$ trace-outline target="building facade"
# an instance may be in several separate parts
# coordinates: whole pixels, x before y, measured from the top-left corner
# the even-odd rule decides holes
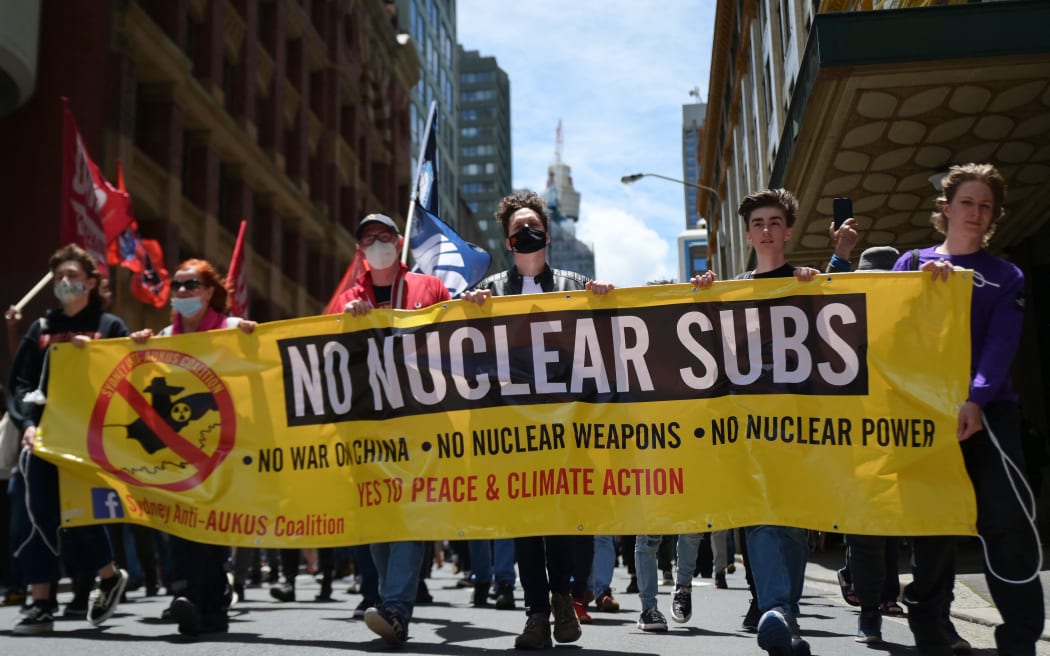
[[[493,257],[492,271],[507,269],[513,261],[506,249],[502,228],[494,215],[501,199],[512,192],[512,170],[510,84],[508,76],[499,66],[495,58],[481,56],[478,51],[465,51],[459,47],[459,140],[460,190],[464,201],[471,210],[480,239],[477,243],[485,248]]]
[[[419,61],[413,48],[399,44],[390,6],[380,0],[352,3],[301,0],[134,0],[118,3],[70,0],[42,5],[38,81],[33,99],[0,121],[0,177],[9,191],[8,211],[19,218],[8,234],[20,246],[5,259],[2,287],[7,298],[19,298],[46,269],[47,258],[58,246],[62,116],[60,97],[68,97],[86,147],[107,177],[115,181],[116,162],[121,160],[142,236],[160,240],[169,270],[188,257],[205,257],[224,269],[229,262],[240,220],[248,219],[247,270],[252,317],[262,321],[319,314],[355,251],[353,232],[362,215],[379,210],[403,221],[407,211],[411,175],[409,95],[418,80]],[[165,325],[168,309],[153,310],[129,298],[126,272],[119,271],[114,285],[116,309],[132,327]],[[33,316],[52,304],[42,295],[26,312]]]
[[[726,279],[751,267],[751,255],[736,208],[747,193],[769,187],[785,187],[796,193],[802,206],[786,251],[790,262],[823,268],[832,252],[828,233],[834,197],[851,197],[861,237],[853,256],[870,246],[892,245],[903,251],[941,242],[929,219],[940,192],[939,181],[950,165],[977,162],[995,163],[1009,184],[1005,218],[988,247],[1021,267],[1026,279],[1026,322],[1014,375],[1027,421],[1044,436],[1050,429],[1046,409],[1050,404],[1050,251],[1044,246],[1050,235],[1050,35],[1050,4],[1034,0],[980,2],[908,0],[874,3],[862,0],[825,0],[816,3],[785,0],[718,0],[699,183],[718,189],[718,197],[700,189],[696,197],[709,222],[713,268]]]
[[[456,0],[396,0],[398,25],[416,52],[421,65],[419,78],[411,93],[410,119],[412,144],[411,149],[412,157],[417,159],[431,103],[436,101],[439,125],[438,133],[439,173],[438,183],[440,218],[458,231],[460,230],[458,165],[458,144],[457,89]]]
[[[548,253],[550,266],[576,272],[591,278],[595,277],[595,265],[593,249],[590,245],[577,239],[575,229],[579,219],[580,203],[580,194],[574,187],[571,172],[571,167],[562,161],[563,134],[561,120],[556,128],[556,143],[554,161],[548,168],[546,188],[544,195],[547,201],[551,239],[551,243]]]
[[[683,171],[682,178],[686,185],[683,189],[685,200],[685,214],[684,229],[695,229],[703,215],[698,209],[696,202],[695,186],[700,182],[700,145],[703,135],[703,123],[706,113],[706,105],[702,103],[690,103],[682,106],[682,159]]]

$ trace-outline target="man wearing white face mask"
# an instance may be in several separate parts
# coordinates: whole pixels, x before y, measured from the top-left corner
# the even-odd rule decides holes
[[[375,308],[385,308],[413,310],[450,300],[450,294],[442,282],[434,276],[409,272],[399,257],[404,241],[395,222],[384,214],[371,214],[361,219],[356,232],[357,246],[367,261],[367,271],[356,280],[354,285],[338,297],[336,305],[353,316],[363,316]],[[415,603],[425,551],[425,543],[418,541],[370,544],[370,552],[378,574],[380,603],[364,612],[365,624],[390,645],[398,646],[407,640],[409,623]]]
[[[395,222],[388,216],[381,214],[370,214],[361,220],[356,232],[357,248],[363,253],[369,269],[358,278],[354,285],[339,297],[338,304],[353,316],[360,316],[375,308],[418,309],[451,299],[448,291],[440,280],[433,276],[409,272],[399,258],[403,245],[403,239]]]

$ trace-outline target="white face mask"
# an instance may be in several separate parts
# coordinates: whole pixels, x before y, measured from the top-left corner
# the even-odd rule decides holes
[[[73,301],[84,295],[87,291],[87,286],[85,282],[81,281],[73,281],[63,278],[54,285],[54,294],[61,304]]]
[[[381,270],[390,267],[397,259],[398,254],[395,242],[385,243],[377,240],[370,246],[364,249],[365,258],[372,268]]]

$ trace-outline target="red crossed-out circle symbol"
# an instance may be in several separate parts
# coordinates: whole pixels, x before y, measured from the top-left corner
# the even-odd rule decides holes
[[[121,360],[107,378],[95,403],[88,426],[88,454],[95,463],[122,480],[134,485],[180,491],[196,487],[211,474],[233,449],[236,433],[236,416],[231,395],[219,376],[197,358],[177,351],[157,349],[148,349],[131,353]],[[219,412],[219,444],[210,454],[175,431],[130,382],[130,374],[136,367],[163,364],[174,370],[182,369],[194,375],[212,394]],[[167,483],[154,483],[140,480],[112,463],[106,453],[103,430],[107,413],[115,394],[120,395],[161,441],[186,463],[191,474],[187,478]]]

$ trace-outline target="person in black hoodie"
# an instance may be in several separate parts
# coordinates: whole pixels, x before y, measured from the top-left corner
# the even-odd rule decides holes
[[[13,487],[16,501],[25,503],[32,519],[28,535],[14,535],[15,551],[29,585],[32,603],[14,629],[15,635],[36,635],[52,631],[55,608],[51,598],[52,582],[59,579],[59,544],[84,572],[96,572],[100,581],[88,614],[88,621],[97,626],[113,615],[126,586],[129,574],[115,565],[112,546],[103,525],[61,529],[57,467],[31,453],[23,456]],[[65,342],[81,347],[89,340],[128,336],[129,332],[122,319],[103,311],[100,290],[101,275],[92,256],[79,246],[71,244],[58,249],[50,258],[49,267],[53,275],[55,295],[60,305],[29,326],[17,350],[8,385],[7,407],[11,418],[23,433],[22,445],[31,451],[36,441],[37,426],[43,413],[49,372],[47,353],[51,344]]]

